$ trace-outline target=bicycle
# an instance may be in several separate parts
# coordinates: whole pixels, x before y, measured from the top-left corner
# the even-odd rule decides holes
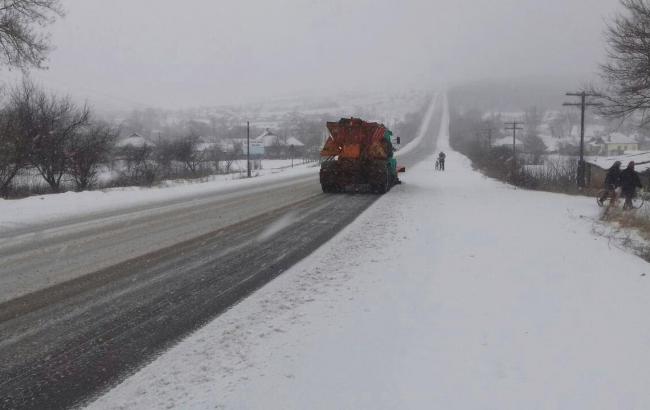
[[[608,209],[614,207],[618,207],[619,200],[621,199],[621,193],[619,188],[613,191],[614,192],[604,189],[599,191],[596,195],[596,201],[599,207],[603,207]],[[645,204],[646,198],[648,198],[649,193],[642,189],[632,200],[632,205],[630,209],[639,209]],[[601,201],[601,197],[605,197],[605,199]]]

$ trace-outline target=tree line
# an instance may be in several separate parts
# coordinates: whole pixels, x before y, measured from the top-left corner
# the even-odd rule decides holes
[[[243,147],[241,143],[236,143],[231,147],[227,149],[216,143],[205,144],[197,135],[190,133],[172,140],[168,139],[159,139],[156,144],[128,145],[113,148],[110,160],[118,169],[118,178],[114,181],[113,186],[129,186],[134,185],[149,186],[163,179],[184,178],[198,178],[217,173],[232,173],[235,161],[245,158]],[[260,164],[253,163],[254,168]]]
[[[76,106],[69,97],[61,97],[47,92],[26,80],[11,89],[0,107],[0,194],[7,197],[12,183],[19,173],[28,168],[36,169],[53,192],[60,192],[63,177],[67,175],[71,177],[77,190],[87,189],[95,182],[99,165],[107,159],[117,134],[115,130],[105,123],[94,119],[89,106]]]
[[[161,139],[153,143],[117,145],[120,128],[96,117],[90,107],[77,105],[69,98],[50,93],[26,79],[9,90],[0,104],[0,197],[10,197],[32,194],[33,189],[19,180],[26,174],[36,173],[47,185],[50,192],[61,192],[72,188],[79,192],[97,187],[101,171],[111,170],[117,176],[109,186],[150,185],[164,178],[198,177],[221,172],[230,173],[235,161],[244,157],[244,151],[240,143],[226,150],[219,144],[204,144],[199,137],[191,133],[171,139]]]

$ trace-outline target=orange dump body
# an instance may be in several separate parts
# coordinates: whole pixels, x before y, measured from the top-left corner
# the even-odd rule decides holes
[[[330,133],[321,152],[321,156],[328,157],[338,156],[339,158],[352,159],[388,159],[388,153],[386,149],[385,136],[388,131],[384,125],[373,122],[366,122],[357,118],[344,118],[337,122],[327,122],[327,127]]]
[[[397,162],[393,157],[392,132],[383,125],[375,122],[366,122],[357,118],[344,118],[337,122],[328,122],[327,127],[330,133],[321,152],[321,156],[326,158],[321,162],[320,181],[323,192],[327,193],[346,192],[364,192],[385,193],[394,185],[400,183],[397,174]]]

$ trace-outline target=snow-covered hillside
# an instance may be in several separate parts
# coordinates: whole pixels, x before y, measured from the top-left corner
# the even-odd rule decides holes
[[[433,159],[412,169],[403,176],[404,184],[393,189],[326,245],[90,405],[90,409],[159,408],[198,409],[216,408],[245,409],[642,409],[650,408],[650,331],[647,321],[650,266],[641,259],[615,248],[591,231],[598,212],[593,199],[519,190],[487,178],[472,170],[469,160],[449,149],[447,113],[440,129],[439,148],[447,152],[447,172],[433,171]]]

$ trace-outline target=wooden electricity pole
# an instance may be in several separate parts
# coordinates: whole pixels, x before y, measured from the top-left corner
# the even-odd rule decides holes
[[[580,98],[580,102],[574,103],[563,103],[563,106],[578,106],[581,110],[581,120],[580,143],[579,160],[577,174],[577,184],[579,188],[584,188],[586,184],[585,181],[585,172],[584,149],[584,139],[585,111],[587,106],[601,106],[601,103],[593,103],[587,101],[587,97],[599,97],[602,95],[581,91],[583,92],[570,93],[566,93],[567,96],[575,96]]]
[[[506,127],[504,129],[507,131],[512,131],[513,139],[513,144],[512,151],[513,155],[512,162],[512,176],[514,177],[516,169],[516,131],[524,129],[519,126],[525,124],[522,122],[515,121],[511,122],[505,122]]]
[[[250,123],[251,122],[247,121],[247,177],[251,179],[251,173],[250,154]]]

